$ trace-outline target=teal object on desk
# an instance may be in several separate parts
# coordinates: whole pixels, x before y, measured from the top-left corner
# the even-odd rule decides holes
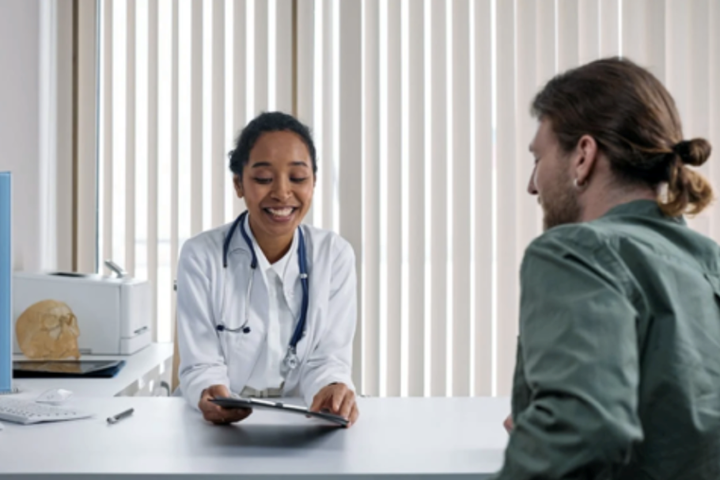
[[[8,393],[12,391],[12,334],[11,285],[11,174],[7,172],[0,172],[0,393]]]

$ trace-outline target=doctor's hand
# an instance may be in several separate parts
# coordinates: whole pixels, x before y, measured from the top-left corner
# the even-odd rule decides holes
[[[315,396],[309,411],[319,412],[326,410],[327,412],[341,416],[349,421],[348,427],[352,426],[356,421],[359,415],[354,392],[342,383],[336,383],[324,386]]]
[[[220,397],[230,397],[231,395],[227,387],[223,385],[214,385],[205,389],[202,393],[198,406],[203,414],[204,419],[218,425],[224,425],[240,421],[246,418],[252,413],[252,409],[227,409],[213,403],[209,400]]]

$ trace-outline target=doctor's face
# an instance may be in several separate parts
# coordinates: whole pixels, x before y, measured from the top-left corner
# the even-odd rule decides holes
[[[528,193],[538,196],[538,202],[542,207],[544,215],[543,221],[544,229],[547,230],[555,226],[579,221],[581,213],[577,190],[573,185],[570,168],[570,161],[562,150],[549,120],[545,119],[539,123],[536,135],[530,146],[530,152],[534,155],[535,165],[528,186]]]
[[[234,175],[234,183],[238,197],[244,198],[249,213],[250,225],[254,235],[258,241],[270,239],[290,239],[311,206],[315,182],[310,154],[305,144],[297,134],[289,131],[264,132],[258,139],[250,152],[248,163],[244,166],[242,178]]]

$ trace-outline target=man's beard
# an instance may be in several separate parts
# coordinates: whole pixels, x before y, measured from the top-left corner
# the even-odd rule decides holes
[[[545,231],[556,226],[566,224],[579,222],[581,211],[577,195],[577,191],[567,179],[554,184],[553,191],[548,192],[539,199],[544,212],[543,225]]]

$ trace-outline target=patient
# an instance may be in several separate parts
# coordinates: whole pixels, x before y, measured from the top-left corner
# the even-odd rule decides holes
[[[709,183],[692,168],[706,163],[711,147],[704,139],[685,140],[674,100],[654,75],[627,60],[609,59],[597,61],[554,77],[535,98],[531,107],[540,124],[530,149],[536,163],[527,189],[542,205],[546,232],[527,248],[521,270],[520,332],[512,401],[511,434],[500,479],[590,479],[717,480],[720,476],[720,249],[715,242],[687,227],[683,215],[700,213],[712,201]]]

